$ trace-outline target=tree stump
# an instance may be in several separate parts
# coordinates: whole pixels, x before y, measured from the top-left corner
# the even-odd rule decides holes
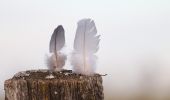
[[[17,73],[13,78],[6,80],[4,85],[5,93],[5,100],[104,100],[103,88],[102,83],[102,79],[101,75],[97,74],[93,75],[94,76],[89,76],[78,74],[72,73],[72,71],[70,70],[65,70],[58,72],[54,72],[47,70],[29,70],[31,71],[26,71]]]

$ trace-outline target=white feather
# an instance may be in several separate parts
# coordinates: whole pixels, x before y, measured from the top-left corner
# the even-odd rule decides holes
[[[78,22],[78,25],[74,42],[74,52],[72,54],[72,58],[71,63],[73,66],[73,70],[74,72],[83,74],[88,75],[94,74],[95,70],[96,62],[97,57],[94,55],[98,50],[99,49],[98,45],[100,40],[99,37],[101,36],[97,35],[97,30],[94,21],[90,19],[83,19]]]

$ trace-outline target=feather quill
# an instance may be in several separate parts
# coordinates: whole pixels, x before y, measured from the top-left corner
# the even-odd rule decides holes
[[[77,73],[86,74],[84,75],[89,75],[94,74],[96,63],[97,56],[96,58],[95,54],[99,48],[99,44],[100,38],[99,40],[100,35],[97,35],[97,30],[94,21],[90,19],[83,19],[78,22],[78,25],[74,42],[74,50],[72,54],[72,58],[71,63],[73,66],[73,71],[75,71]]]
[[[51,37],[49,49],[49,52],[52,54],[48,57],[47,62],[47,66],[48,66],[50,70],[55,70],[60,71],[63,67],[65,64],[66,57],[65,54],[62,53],[61,50],[64,46],[65,44],[65,32],[63,27],[61,26],[63,25],[59,25],[54,31]]]

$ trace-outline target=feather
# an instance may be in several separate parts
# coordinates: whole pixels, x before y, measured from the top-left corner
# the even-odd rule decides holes
[[[65,34],[64,36],[65,32],[64,29],[60,24],[54,31],[51,37],[50,44],[50,48],[49,49],[50,53],[53,53],[59,50],[64,46],[65,42]]]
[[[95,63],[97,58],[94,54],[98,51],[99,47],[99,43],[100,39],[99,40],[100,35],[97,35],[97,30],[94,21],[90,19],[83,19],[78,22],[78,25],[74,42],[74,50],[72,54],[72,58],[71,63],[73,66],[73,71],[76,71],[74,72],[79,73],[87,75],[93,74],[95,69]]]
[[[65,54],[62,53],[61,50],[64,46],[65,44],[65,33],[64,29],[60,24],[54,31],[51,37],[49,49],[49,51],[51,54],[51,55],[47,57],[47,66],[48,66],[50,70],[56,70],[58,71],[62,69],[62,68],[65,64],[66,57]]]

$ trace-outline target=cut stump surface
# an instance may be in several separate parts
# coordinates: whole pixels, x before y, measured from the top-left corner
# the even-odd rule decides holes
[[[101,75],[97,74],[93,75],[94,76],[89,76],[78,74],[72,73],[72,71],[70,70],[65,70],[58,72],[54,72],[47,70],[31,70],[29,71],[20,72],[16,74],[15,74],[13,78],[10,79],[5,81],[4,87],[5,91],[5,100],[104,100],[103,88],[102,83],[102,79]]]

